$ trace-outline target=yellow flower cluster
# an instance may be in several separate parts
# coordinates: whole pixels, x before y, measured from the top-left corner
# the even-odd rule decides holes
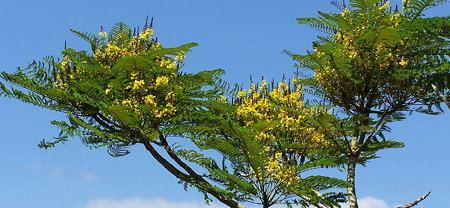
[[[145,96],[144,95],[143,100],[146,105],[153,106],[153,107],[157,105],[156,100],[156,96],[155,96],[151,94]]]
[[[157,65],[159,65],[161,67],[171,69],[176,69],[177,65],[177,63],[175,61],[168,58],[164,58],[156,61]]]
[[[62,60],[61,61],[58,65],[59,73],[57,73],[55,77],[54,86],[59,89],[67,89],[68,85],[66,80],[71,79],[69,80],[74,80],[75,78],[75,76],[79,74],[79,70],[76,70],[71,67],[71,62],[68,56],[63,56]]]
[[[256,85],[252,84],[248,93],[242,90],[237,93],[237,108],[236,113],[238,117],[244,125],[249,127],[253,124],[261,121],[278,123],[274,126],[269,126],[256,134],[256,140],[263,142],[275,142],[279,139],[289,139],[293,142],[300,142],[304,144],[305,149],[326,147],[330,144],[321,133],[320,129],[311,126],[307,121],[317,115],[317,109],[313,107],[306,107],[303,102],[302,88],[296,84],[292,88],[285,82],[281,82],[273,89],[267,89],[267,83],[264,79],[257,90]]]
[[[140,109],[144,104],[150,111],[151,115],[146,115],[155,118],[162,118],[168,116],[174,115],[176,113],[176,109],[173,104],[175,96],[172,90],[167,91],[168,84],[173,75],[173,73],[167,76],[161,76],[145,78],[143,73],[139,73],[138,71],[134,71],[130,73],[129,79],[131,80],[125,88],[126,92],[120,95],[121,99],[118,99],[118,104],[125,105],[133,108],[138,114],[142,114]],[[144,81],[144,79],[149,81]]]
[[[315,72],[315,76],[318,83],[328,92],[332,92],[338,86],[344,86],[348,84],[349,76],[361,74],[379,74],[378,71],[386,71],[399,68],[400,69],[407,67],[410,60],[402,55],[405,51],[409,51],[410,47],[405,40],[393,43],[391,40],[395,32],[399,30],[399,25],[403,18],[400,12],[391,13],[388,8],[390,7],[390,1],[384,3],[377,6],[377,10],[370,15],[361,15],[363,11],[358,12],[354,11],[344,10],[341,15],[347,24],[333,35],[334,40],[339,44],[332,47],[321,45],[315,46],[314,50],[313,59],[320,64],[311,67]],[[345,71],[351,68],[351,74]],[[378,25],[375,30],[373,23]],[[374,38],[367,38],[372,36]]]
[[[137,90],[143,87],[141,86],[144,86],[145,82],[144,80],[135,80],[133,83],[132,90]]]
[[[139,41],[130,41],[128,44],[124,45],[118,45],[114,43],[108,43],[105,48],[96,50],[94,56],[99,62],[102,66],[106,67],[113,63],[124,56],[135,55],[140,51],[135,50],[137,49],[135,42],[136,43]]]
[[[270,158],[266,166],[266,170],[267,170],[269,176],[279,182],[285,185],[290,186],[296,183],[300,180],[300,177],[298,176],[298,172],[295,167],[288,165],[287,164],[283,162],[282,154],[280,152],[276,152],[274,156],[270,157]]]
[[[149,39],[153,34],[153,29],[151,28],[148,28],[144,29],[144,31],[140,34],[139,38],[142,39]]]
[[[176,109],[170,102],[166,104],[163,108],[159,110],[155,110],[154,113],[156,118],[162,118],[162,117],[174,115],[176,113]]]
[[[101,31],[97,34],[100,36],[105,38],[106,36],[107,38],[107,33],[103,31]]]
[[[165,76],[158,76],[155,81],[155,85],[158,86],[164,86],[168,84],[169,80],[169,78]]]
[[[125,56],[136,55],[145,51],[149,50],[148,41],[152,37],[153,33],[153,28],[147,28],[137,36],[129,37],[127,41],[122,41],[119,43],[116,41],[112,41],[108,42],[104,48],[99,48],[95,51],[94,56],[99,62],[102,66],[107,67],[114,63],[119,59]],[[104,32],[100,32],[99,35],[105,38],[107,34]],[[153,44],[153,49],[157,48],[161,45]]]
[[[185,52],[180,52],[178,56],[166,55],[160,55],[151,60],[155,64],[149,67],[138,67],[126,69],[128,74],[123,85],[117,84],[113,85],[107,81],[103,84],[104,93],[111,101],[113,105],[127,106],[141,119],[163,119],[173,115],[177,112],[175,100],[175,91],[182,86],[172,85],[172,81],[177,75],[177,63],[181,62],[184,58]],[[163,49],[159,43],[152,42],[151,38],[153,34],[153,28],[146,28],[139,34],[135,36],[130,36],[127,32],[119,33],[117,38],[106,39],[108,34],[102,30],[98,35],[105,41],[104,46],[96,49],[93,54],[91,62],[101,67],[95,72],[91,70],[83,71],[83,68],[71,61],[68,56],[64,56],[58,66],[60,73],[56,73],[54,84],[56,88],[65,90],[68,86],[68,79],[77,80],[99,76],[109,75],[118,60],[126,56],[131,56],[148,53],[150,51],[159,51]],[[158,73],[153,73],[154,65],[167,68],[161,73],[158,68]],[[75,64],[78,68],[74,68]]]
[[[303,101],[302,87],[298,85],[299,80],[294,79],[294,87],[285,81],[277,83],[276,87],[269,89],[266,80],[262,80],[258,86],[253,83],[248,91],[242,90],[237,93],[236,106],[237,104],[236,114],[243,124],[249,128],[253,128],[252,124],[263,121],[274,125],[268,125],[262,129],[260,128],[254,129],[255,133],[255,140],[260,143],[265,147],[262,151],[269,155],[269,159],[263,168],[249,173],[260,181],[274,181],[282,185],[290,186],[297,183],[300,179],[296,166],[289,162],[287,158],[282,157],[282,152],[288,151],[294,154],[298,154],[303,155],[315,149],[327,147],[332,144],[325,137],[321,128],[311,125],[308,121],[318,115],[320,107],[307,107]],[[280,144],[292,144],[297,142],[301,147],[297,149],[288,149],[282,148]]]

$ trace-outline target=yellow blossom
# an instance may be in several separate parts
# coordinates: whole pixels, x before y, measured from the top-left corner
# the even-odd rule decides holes
[[[150,94],[148,96],[147,94],[144,98],[144,103],[151,106],[156,106],[156,97],[154,95]]]
[[[348,14],[349,10],[346,8],[345,7],[342,11],[341,16],[344,17]]]
[[[106,37],[107,35],[107,33],[103,31],[101,31],[97,34],[102,37]]]
[[[219,99],[221,102],[227,102],[228,100],[226,96],[221,95]]]
[[[179,54],[175,57],[176,62],[177,61],[183,61],[185,58],[185,54],[183,53]]]
[[[153,34],[153,29],[149,28],[145,28],[147,29],[143,29],[145,30],[140,34],[139,38],[143,39],[147,39],[151,37]]]
[[[242,98],[246,96],[246,92],[242,90],[240,90],[239,92],[238,90],[237,96],[240,98]]]
[[[389,8],[390,4],[390,1],[386,1],[384,4],[380,5],[378,9],[381,10],[387,10],[385,9]]]
[[[261,88],[264,89],[265,89],[267,85],[267,81],[266,80],[262,80],[261,83]]]
[[[169,81],[168,77],[164,76],[160,76],[156,78],[155,82],[156,86],[163,86],[167,85]]]
[[[122,100],[121,103],[123,105],[131,106],[132,105],[132,101],[128,99],[124,99],[126,100]]]
[[[143,80],[137,80],[133,82],[132,90],[133,88],[133,90],[137,90],[141,88],[145,83],[145,81]]]
[[[60,65],[62,69],[66,69],[69,64],[70,59],[66,56],[65,55],[60,63]]]
[[[158,59],[157,64],[161,67],[167,68],[170,69],[175,69],[177,67],[177,63],[173,61],[168,58],[163,58],[165,59],[159,60]]]
[[[399,63],[401,66],[404,66],[408,64],[408,61],[405,59],[403,57]]]
[[[174,92],[170,91],[172,92],[167,93],[166,97],[165,95],[165,100],[168,101],[172,99],[173,99],[174,95]]]
[[[106,89],[105,90],[105,94],[107,94],[107,95],[111,92],[112,88],[113,87],[109,84],[108,84]]]

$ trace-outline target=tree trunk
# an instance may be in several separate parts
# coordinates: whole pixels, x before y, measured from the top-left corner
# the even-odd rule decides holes
[[[356,162],[356,158],[352,157],[350,157],[347,165],[348,166],[347,171],[347,182],[351,183],[350,184],[350,185],[347,189],[348,198],[349,208],[358,208],[358,204],[357,199],[355,185],[355,180]]]

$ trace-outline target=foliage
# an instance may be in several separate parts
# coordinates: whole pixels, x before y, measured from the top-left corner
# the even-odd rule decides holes
[[[38,145],[42,148],[50,148],[73,137],[79,137],[89,147],[107,147],[107,152],[115,158],[130,154],[128,147],[132,145],[142,145],[165,169],[178,178],[185,187],[194,187],[204,194],[207,203],[211,195],[230,207],[239,207],[238,202],[248,202],[262,204],[265,208],[279,203],[333,207],[344,200],[342,194],[326,190],[347,186],[346,181],[324,176],[311,176],[303,178],[300,174],[313,169],[342,165],[342,160],[332,157],[333,147],[325,138],[323,128],[318,124],[334,118],[325,107],[309,107],[303,101],[302,88],[296,84],[292,87],[286,82],[281,82],[275,87],[268,87],[264,80],[259,88],[252,84],[249,93],[240,90],[230,103],[224,96],[219,95],[225,91],[219,81],[222,70],[203,71],[196,74],[182,73],[181,68],[185,55],[195,44],[187,44],[173,48],[165,48],[152,37],[153,29],[147,26],[142,32],[134,32],[123,23],[117,23],[108,34],[102,30],[98,35],[71,30],[90,44],[92,52],[80,51],[70,48],[63,50],[61,59],[49,57],[42,62],[33,62],[28,68],[12,73],[3,72],[0,77],[20,88],[1,86],[2,92],[8,96],[41,107],[65,113],[68,121],[52,121],[52,124],[60,128],[60,134],[52,140],[44,140]],[[218,152],[223,158],[217,157],[207,149]],[[194,142],[194,148],[187,148],[183,145]],[[181,138],[183,142],[174,142]]]
[[[441,112],[442,97],[446,98],[450,96],[449,50],[450,26],[449,17],[423,17],[423,12],[427,9],[446,2],[439,0],[404,0],[400,11],[397,6],[393,11],[389,1],[369,0],[350,0],[348,6],[333,2],[342,11],[338,13],[320,13],[318,18],[298,18],[299,24],[305,24],[329,34],[312,43],[314,50],[302,55],[289,53],[297,62],[296,67],[311,69],[314,73],[314,77],[302,80],[308,88],[318,90],[336,109],[341,120],[333,125],[337,128],[329,133],[335,135],[335,143],[339,144],[342,154],[348,158],[348,181],[353,184],[348,190],[351,207],[357,207],[354,185],[355,172],[354,163],[364,163],[369,159],[376,158],[376,152],[381,149],[403,147],[400,142],[385,139],[384,133],[390,130],[387,124],[405,119],[405,112],[412,111],[434,114]],[[433,89],[440,89],[438,93]],[[343,139],[343,143],[337,141]]]
[[[186,187],[194,187],[204,194],[207,203],[211,196],[230,207],[240,207],[239,202],[255,203],[267,207],[277,204],[324,207],[337,207],[346,200],[346,195],[335,191],[346,187],[351,208],[357,207],[355,187],[355,167],[377,157],[377,152],[382,149],[404,147],[401,142],[384,138],[384,134],[390,131],[388,124],[405,119],[405,112],[412,111],[434,114],[441,112],[441,106],[450,96],[449,50],[450,22],[448,17],[422,17],[426,9],[447,2],[443,0],[404,0],[401,9],[391,9],[390,1],[368,0],[350,0],[348,4],[332,1],[341,13],[319,13],[319,17],[298,19],[299,23],[306,24],[327,34],[313,43],[314,50],[304,55],[289,53],[297,62],[296,66],[314,71],[314,77],[268,84],[266,80],[251,85],[249,90],[237,89],[228,94],[219,78],[223,71],[218,69],[189,74],[181,70],[186,53],[197,44],[191,43],[171,48],[163,47],[153,36],[153,28],[147,24],[142,31],[133,31],[123,23],[117,23],[108,34],[103,29],[97,34],[71,30],[90,45],[91,51],[79,51],[71,48],[63,49],[61,59],[48,57],[41,61],[34,61],[26,68],[13,73],[2,72],[0,77],[14,86],[8,87],[0,82],[1,94],[67,115],[67,121],[52,121],[60,130],[60,134],[52,140],[43,140],[38,146],[48,148],[77,136],[89,147],[105,147],[112,157],[121,157],[130,153],[128,146],[143,145],[150,155]],[[347,181],[325,176],[311,175],[307,171],[327,167],[340,167],[347,166]],[[325,103],[307,102],[304,98],[304,91],[324,97]]]
[[[142,32],[134,32],[123,23],[117,23],[108,34],[102,30],[98,35],[72,30],[75,34],[88,42],[91,46],[92,52],[80,51],[70,48],[64,49],[61,60],[50,57],[41,62],[34,62],[25,69],[20,69],[14,73],[3,72],[0,77],[21,88],[1,86],[3,93],[10,97],[45,108],[66,113],[68,121],[53,121],[52,123],[61,129],[60,135],[49,141],[43,140],[39,146],[43,148],[53,147],[58,143],[67,141],[71,137],[80,137],[87,146],[94,147],[108,146],[108,153],[115,158],[129,154],[128,145],[142,144],[157,161],[172,174],[188,185],[198,188],[206,197],[210,194],[231,207],[238,207],[237,202],[231,191],[212,184],[199,173],[195,172],[182,158],[203,166],[218,178],[232,178],[232,174],[223,173],[212,160],[172,142],[171,138],[181,136],[186,133],[173,131],[179,126],[188,126],[189,122],[204,110],[208,100],[217,96],[218,88],[213,85],[223,72],[219,70],[204,71],[194,74],[188,74],[180,71],[186,53],[197,44],[191,43],[172,48],[165,48],[152,37],[153,31],[152,27],[145,27]],[[164,157],[159,151],[163,151],[169,157]],[[183,131],[190,131],[185,127]]]
[[[278,204],[324,207],[336,207],[345,200],[343,194],[334,192],[338,188],[347,187],[347,183],[338,179],[322,176],[312,176],[306,177],[308,171],[325,167],[336,167],[346,161],[336,155],[335,146],[326,139],[325,130],[325,123],[329,123],[336,118],[330,114],[325,106],[313,105],[303,102],[303,88],[297,83],[293,84],[286,80],[276,83],[272,82],[270,87],[265,79],[257,84],[251,84],[248,90],[231,90],[230,100],[224,96],[209,106],[213,120],[208,119],[196,133],[190,136],[202,149],[213,149],[219,151],[224,158],[222,163],[223,169],[233,173],[244,184],[253,191],[249,192],[241,191],[241,195],[244,201],[261,204],[263,208]],[[239,191],[239,187],[234,189]]]

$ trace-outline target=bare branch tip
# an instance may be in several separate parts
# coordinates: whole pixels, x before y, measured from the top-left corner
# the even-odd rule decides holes
[[[410,208],[415,206],[421,202],[422,201],[426,199],[431,193],[431,191],[428,192],[420,197],[414,201],[407,204],[400,206],[395,207],[397,208]]]

